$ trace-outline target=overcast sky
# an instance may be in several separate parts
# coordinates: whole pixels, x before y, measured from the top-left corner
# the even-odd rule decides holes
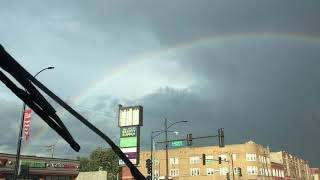
[[[55,69],[42,72],[37,78],[112,138],[118,143],[119,131],[117,124],[117,105],[142,105],[144,109],[144,125],[142,129],[142,148],[149,147],[150,130],[157,130],[163,126],[163,120],[166,116],[170,122],[185,120],[190,122],[171,128],[180,132],[179,137],[170,134],[170,138],[185,137],[187,133],[193,133],[193,136],[214,135],[219,127],[225,127],[226,144],[243,143],[248,140],[253,140],[262,145],[270,147],[272,151],[286,150],[311,162],[312,166],[319,166],[319,158],[320,145],[317,140],[320,136],[320,46],[319,1],[280,1],[276,0],[260,1],[228,1],[224,0],[192,1],[185,0],[177,1],[134,1],[130,0],[118,1],[97,0],[85,1],[34,1],[1,1],[0,6],[0,42],[11,55],[32,74],[48,66],[55,66]],[[34,114],[32,119],[30,143],[23,142],[22,154],[48,156],[43,145],[56,144],[55,157],[73,157],[86,155],[98,146],[107,146],[104,142],[68,114],[58,109],[63,120],[81,146],[81,151],[76,153],[52,130]],[[15,153],[22,103],[4,85],[0,83],[0,152]],[[202,143],[206,145],[216,145],[217,141],[213,139]]]

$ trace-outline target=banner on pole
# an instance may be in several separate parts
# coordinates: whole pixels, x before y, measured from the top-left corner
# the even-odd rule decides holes
[[[24,124],[25,130],[24,128],[26,140],[27,142],[29,138],[29,132],[30,134],[29,128],[30,130],[31,117],[32,109],[27,109],[29,110],[25,110],[24,115]]]

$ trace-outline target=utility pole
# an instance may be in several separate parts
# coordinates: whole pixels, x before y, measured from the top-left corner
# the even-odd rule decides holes
[[[151,132],[151,147],[150,151],[151,155],[151,170],[152,168],[151,173],[151,175],[150,173],[151,177],[151,180],[153,180],[153,132]]]
[[[169,173],[169,169],[168,165],[169,167],[168,158],[168,131],[167,122],[167,118],[165,118],[165,142],[166,158],[166,174],[165,179],[167,180],[169,179],[168,177]]]

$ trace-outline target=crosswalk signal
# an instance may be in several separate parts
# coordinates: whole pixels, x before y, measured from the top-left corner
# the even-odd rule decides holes
[[[237,169],[237,173],[239,177],[243,177],[242,176],[241,168],[239,166]]]
[[[146,162],[147,173],[150,174],[151,174],[152,170],[152,163],[151,159],[147,159]]]
[[[224,141],[224,128],[219,128],[218,131],[219,145],[220,148],[225,146]]]
[[[187,135],[187,145],[190,146],[192,145],[192,134],[190,133],[188,134]]]
[[[218,157],[219,164],[223,163],[222,162],[222,158],[220,157]]]

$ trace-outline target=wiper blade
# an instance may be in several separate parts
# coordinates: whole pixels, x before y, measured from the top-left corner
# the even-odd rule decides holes
[[[124,162],[129,168],[134,178],[140,180],[144,180],[145,178],[141,173],[131,162],[127,157],[113,141],[106,135],[87,120],[81,115],[62,100],[40,82],[36,79],[6,52],[4,48],[0,44],[0,67],[7,72],[17,80],[25,89],[25,91],[19,88],[0,70],[0,80],[19,98],[32,109],[36,113],[53,129],[64,139],[68,142],[71,147],[76,151],[80,151],[80,146],[73,138],[57,114],[54,108],[50,104],[37,89],[36,86],[61,106],[84,124],[90,129],[103,139],[110,145],[112,149]]]

